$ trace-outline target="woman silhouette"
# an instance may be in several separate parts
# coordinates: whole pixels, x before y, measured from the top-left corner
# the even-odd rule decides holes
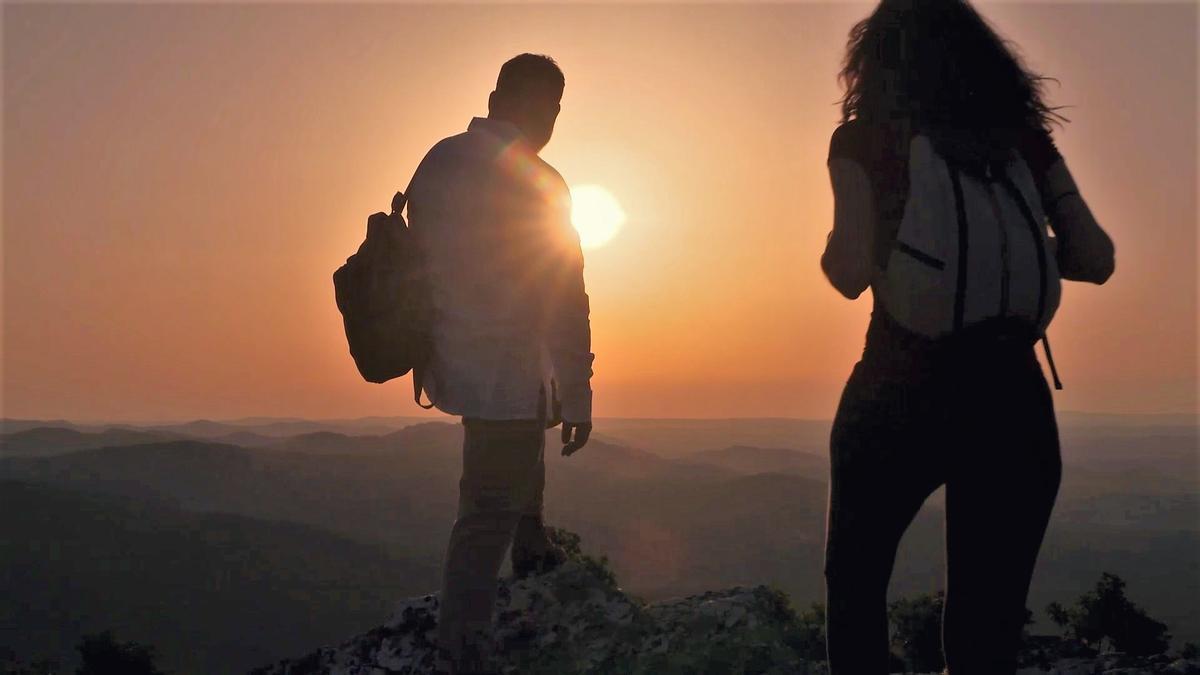
[[[863,353],[844,388],[831,435],[831,489],[825,554],[830,672],[858,675],[889,672],[887,588],[899,540],[928,494],[946,485],[947,590],[943,620],[943,647],[952,675],[1014,673],[1031,575],[1060,482],[1061,462],[1052,397],[1033,350],[1059,301],[1059,278],[1102,283],[1113,273],[1113,245],[1091,215],[1050,136],[1049,126],[1060,117],[1042,100],[1042,78],[1030,73],[984,20],[964,0],[885,0],[851,31],[844,67],[843,123],[832,133],[829,166],[835,199],[834,223],[821,264],[832,285],[852,299],[871,286],[874,304]]]

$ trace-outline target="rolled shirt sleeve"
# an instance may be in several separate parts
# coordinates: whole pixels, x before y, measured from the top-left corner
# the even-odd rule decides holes
[[[553,176],[549,213],[545,223],[544,248],[549,261],[542,285],[544,296],[543,335],[553,368],[564,421],[579,423],[590,422],[592,417],[592,390],[590,382],[593,372],[594,355],[591,350],[590,305],[583,274],[584,262],[579,236],[571,224],[571,205],[569,189],[556,172]]]

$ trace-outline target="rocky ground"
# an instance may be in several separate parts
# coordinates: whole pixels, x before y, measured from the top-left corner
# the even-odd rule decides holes
[[[1200,660],[1193,659],[1189,660],[1167,655],[1162,655],[1151,657],[1133,657],[1118,653],[1107,653],[1058,658],[1051,663],[1025,667],[1019,670],[1017,675],[1135,675],[1158,674],[1194,675],[1200,674]]]
[[[789,608],[783,594],[766,587],[741,587],[658,603],[644,603],[623,592],[603,564],[578,554],[577,547],[571,560],[553,572],[521,580],[501,579],[497,607],[497,638],[505,675],[677,675],[710,674],[812,675],[828,673],[824,662],[803,659],[803,654],[812,654],[814,636]],[[308,655],[254,670],[251,675],[422,675],[434,672],[434,637],[439,608],[436,594],[404,600],[385,624],[336,646],[324,647]],[[1027,664],[1018,675],[1128,675],[1158,673],[1200,675],[1200,661],[1169,657],[1133,658],[1118,654],[1098,654],[1084,647],[1050,640],[1024,656]]]
[[[521,674],[616,673],[768,673],[791,674],[824,673],[823,667],[804,663],[786,643],[788,612],[783,595],[764,587],[731,589],[648,606],[624,594],[601,569],[574,559],[552,573],[519,581],[501,580],[497,611],[499,653],[505,655],[504,673]],[[433,673],[434,653],[433,642],[438,606],[436,594],[403,601],[387,624],[335,647],[324,647],[311,654],[254,671],[254,675],[342,674],[347,675],[420,674]]]

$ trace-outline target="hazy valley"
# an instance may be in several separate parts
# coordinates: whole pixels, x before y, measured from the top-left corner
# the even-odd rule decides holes
[[[121,637],[160,646],[164,666],[187,672],[235,672],[340,639],[379,623],[395,599],[433,590],[456,499],[461,431],[456,424],[400,418],[323,421],[259,419],[167,425],[76,425],[61,421],[5,420],[1,461],[4,555],[2,648],[66,658],[80,633],[113,627]],[[741,584],[776,584],[802,606],[819,599],[827,480],[827,421],[766,420],[599,420],[593,444],[566,460],[548,443],[547,520],[582,534],[587,551],[608,556],[625,589],[649,600]],[[1028,604],[1042,620],[1034,630],[1051,631],[1041,611],[1049,601],[1074,599],[1107,570],[1128,580],[1130,597],[1170,626],[1177,640],[1200,640],[1200,507],[1195,418],[1095,416],[1066,413],[1061,416],[1065,479]],[[941,493],[932,497],[902,543],[892,588],[894,596],[934,590],[942,583]]]

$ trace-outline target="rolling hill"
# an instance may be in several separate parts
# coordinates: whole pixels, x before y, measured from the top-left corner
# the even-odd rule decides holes
[[[780,421],[756,432],[748,422],[711,420],[688,427],[688,421],[618,425],[617,432],[631,440],[619,443],[603,432],[584,451],[569,459],[560,457],[553,441],[547,446],[547,509],[550,522],[581,533],[589,551],[607,555],[629,591],[652,600],[744,583],[768,583],[784,589],[802,606],[821,598],[824,525],[827,494],[827,453],[822,447],[744,444],[748,436],[772,441],[800,428],[814,444],[819,423]],[[455,424],[421,423],[383,434],[355,435],[327,429],[266,441],[252,448],[198,439],[90,449],[47,457],[11,457],[0,460],[0,478],[55,486],[69,490],[140,498],[171,498],[181,509],[306,524],[434,570],[439,563],[456,504],[461,430]],[[1200,610],[1191,599],[1200,595],[1200,530],[1194,430],[1177,427],[1115,427],[1114,433],[1078,426],[1063,429],[1065,478],[1028,603],[1040,615],[1047,602],[1078,597],[1105,570],[1129,580],[1131,596],[1185,639],[1200,640]],[[902,541],[891,588],[893,596],[937,590],[943,582],[942,494],[932,496]],[[677,445],[664,454],[657,452],[655,437]],[[687,452],[682,443],[701,438],[705,444]]]
[[[228,514],[205,514],[185,511],[169,500],[81,493],[50,486],[8,481],[0,482],[0,612],[0,646],[32,659],[36,654],[66,659],[68,668],[80,635],[111,628],[123,639],[154,645],[162,656],[159,664],[178,673],[235,672],[371,626],[387,615],[395,600],[429,588],[436,577],[433,569],[388,555],[380,546],[360,543],[308,526]]]

